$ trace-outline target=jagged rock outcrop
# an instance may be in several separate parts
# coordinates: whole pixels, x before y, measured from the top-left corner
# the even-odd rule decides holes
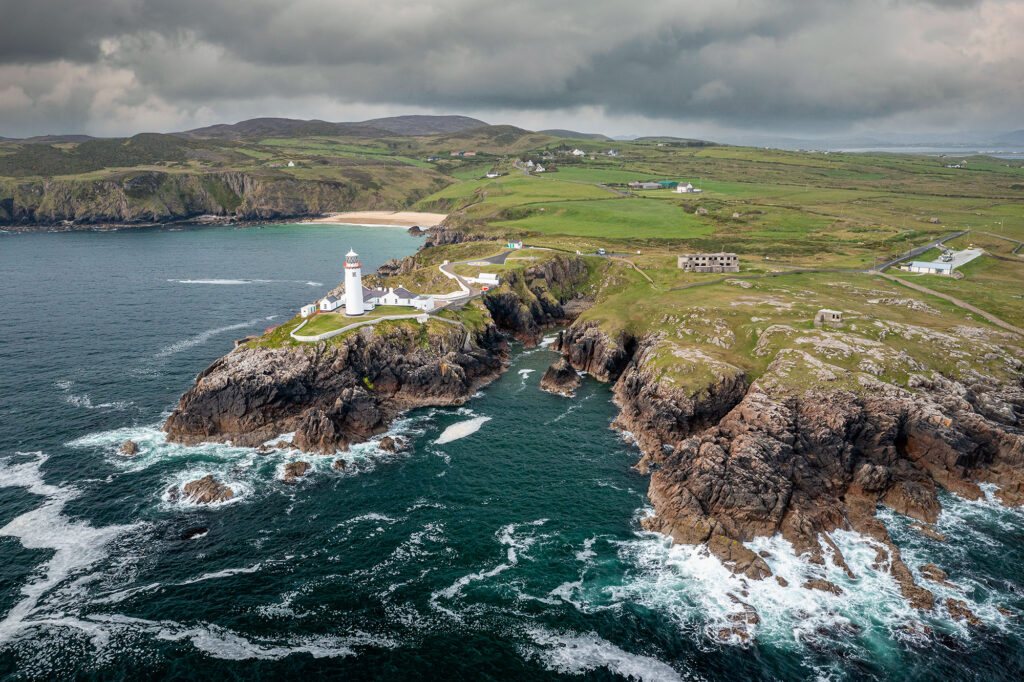
[[[745,373],[740,369],[712,359],[692,349],[670,351],[682,355],[671,358],[676,361],[698,364],[703,372],[713,372],[714,376],[703,381],[696,390],[662,378],[657,365],[658,356],[666,352],[657,336],[651,336],[638,345],[633,357],[619,377],[614,387],[616,401],[621,410],[613,425],[634,435],[643,451],[654,454],[641,462],[640,469],[645,469],[662,451],[663,444],[675,445],[691,434],[714,425],[742,399],[749,387]]]
[[[416,406],[461,404],[481,385],[500,374],[505,343],[493,326],[476,337],[477,346],[468,351],[463,349],[463,328],[434,322],[428,329],[410,323],[379,332],[369,327],[339,343],[289,348],[238,348],[203,371],[164,425],[169,440],[189,444],[212,440],[254,447],[278,434],[295,431],[292,447],[329,454],[382,432],[399,412]]]
[[[426,229],[426,237],[422,248],[475,241],[496,241],[499,237],[475,233],[468,233],[461,230],[451,228],[441,225]]]
[[[577,389],[581,384],[581,378],[563,356],[549,366],[542,377],[540,383],[540,389],[568,397],[572,397]]]
[[[302,461],[288,462],[285,466],[282,480],[287,483],[294,483],[296,479],[304,476],[311,466],[308,462]]]
[[[500,286],[487,292],[482,299],[495,323],[500,328],[511,331],[516,338],[528,346],[535,346],[539,341],[544,327],[564,323],[570,318],[562,303],[574,299],[578,289],[586,282],[589,272],[586,261],[580,257],[560,255],[520,271],[510,271]]]
[[[596,322],[588,322],[581,324],[575,324],[559,336],[552,348],[564,354],[571,365],[578,370],[586,372],[601,382],[615,381],[632,358],[636,348],[636,340],[624,332],[619,335],[617,340],[612,339],[602,331]]]
[[[229,487],[215,480],[211,474],[187,483],[180,492],[176,486],[171,488],[168,492],[169,499],[173,502],[183,498],[196,504],[210,504],[229,500],[234,497],[234,491]]]
[[[119,454],[127,456],[133,456],[139,452],[138,444],[131,440],[127,440],[119,447]]]
[[[852,529],[875,543],[875,569],[889,571],[913,606],[932,609],[934,594],[917,584],[875,510],[879,503],[926,524],[934,524],[941,509],[937,494],[940,487],[973,500],[983,496],[977,482],[996,483],[998,499],[1011,506],[1024,504],[1024,380],[1007,382],[976,374],[966,384],[938,375],[914,377],[906,388],[827,365],[801,351],[781,349],[762,377],[751,385],[742,371],[691,346],[666,341],[657,333],[634,342],[623,335],[615,342],[595,323],[576,323],[555,344],[570,364],[605,381],[615,381],[614,392],[621,411],[614,424],[632,433],[645,454],[638,468],[653,471],[648,494],[655,511],[642,525],[684,544],[704,544],[732,570],[754,579],[771,576],[770,564],[742,544],[755,538],[780,534],[813,563],[824,563],[827,555],[852,578],[856,577],[827,533],[837,529]],[[804,586],[834,592],[831,584],[814,577]],[[931,538],[945,539],[929,525],[920,526]],[[1004,365],[1020,371],[1020,364],[1007,355]],[[936,567],[927,577],[945,575]]]
[[[407,256],[401,259],[393,259],[386,262],[379,266],[377,270],[377,274],[383,277],[387,277],[405,274],[417,268],[416,260],[411,256]]]
[[[484,301],[495,319],[473,333],[467,350],[465,328],[433,321],[424,326],[413,322],[367,328],[336,341],[282,348],[241,346],[203,370],[163,427],[170,441],[192,444],[206,441],[231,442],[238,446],[256,447],[282,433],[294,432],[291,448],[330,454],[383,432],[400,412],[417,406],[462,404],[482,385],[503,371],[508,342],[500,330],[536,342],[543,326],[562,319],[559,297],[573,298],[576,286],[587,279],[587,265],[581,258],[560,256],[528,269],[523,276],[512,272],[496,298]],[[494,315],[493,311],[506,312],[514,310],[516,314]]]
[[[1003,498],[1017,505],[1024,475],[1019,463],[1023,435],[979,422],[979,416],[969,410],[947,414],[935,398],[878,382],[867,393],[845,390],[780,393],[756,384],[718,424],[682,441],[652,476],[649,495],[658,515],[646,525],[686,543],[703,542],[716,533],[743,541],[780,532],[798,551],[820,556],[819,535],[837,528],[851,528],[878,541],[907,597],[918,606],[931,607],[932,595],[916,585],[882,524],[873,517],[876,504],[881,504],[926,523],[935,523],[940,507],[936,493],[939,486],[973,498],[982,495],[975,481],[999,481]],[[1020,388],[991,386],[1006,399],[1020,401]]]

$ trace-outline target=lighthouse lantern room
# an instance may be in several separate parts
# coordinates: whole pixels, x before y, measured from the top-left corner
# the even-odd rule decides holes
[[[361,278],[361,264],[354,250],[350,250],[346,256],[344,267],[345,271],[345,290],[346,314],[350,316],[356,316],[364,314],[363,294]]]

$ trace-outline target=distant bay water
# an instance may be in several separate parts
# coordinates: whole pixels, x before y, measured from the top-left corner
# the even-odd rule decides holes
[[[1021,624],[995,608],[1022,609],[1024,518],[989,501],[965,502],[946,497],[939,528],[951,541],[939,547],[912,532],[906,519],[882,513],[911,567],[935,560],[959,588],[930,585],[939,597],[962,598],[989,625],[978,630],[910,610],[891,579],[870,569],[875,551],[853,533],[834,537],[858,578],[801,561],[777,538],[751,543],[791,585],[737,579],[699,548],[675,547],[641,529],[648,480],[631,469],[640,454],[627,436],[608,428],[616,412],[608,386],[586,378],[574,400],[540,392],[539,378],[556,353],[514,345],[509,370],[464,407],[410,411],[390,431],[411,443],[401,454],[382,451],[373,442],[352,447],[344,473],[331,469],[332,459],[281,451],[269,455],[218,444],[187,447],[165,443],[158,427],[200,370],[232,348],[232,340],[278,323],[340,282],[343,254],[354,247],[368,268],[413,252],[421,242],[400,228],[275,224],[263,228],[0,234],[0,677],[15,679],[195,678],[780,680],[803,679],[1020,679],[1024,666]],[[171,502],[165,490],[208,473],[231,485],[237,497],[208,508]],[[742,601],[757,609],[756,642],[718,641]],[[294,486],[279,481],[287,461],[311,460],[314,470]],[[813,573],[844,586],[841,597],[796,587]],[[118,455],[118,446],[129,437],[141,446],[134,457]]]

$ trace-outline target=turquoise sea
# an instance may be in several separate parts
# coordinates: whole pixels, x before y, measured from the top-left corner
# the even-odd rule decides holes
[[[412,444],[406,452],[387,454],[370,442],[352,448],[346,472],[331,470],[331,458],[212,445],[189,447],[164,443],[159,426],[198,372],[232,347],[232,340],[282,321],[340,281],[343,254],[353,247],[368,267],[413,252],[421,242],[398,228],[274,224],[263,229],[204,228],[0,235],[0,677],[7,679],[302,679],[997,680],[1024,678],[1024,628],[995,608],[1024,609],[1024,515],[987,501],[970,503],[947,497],[939,528],[951,538],[945,545],[917,536],[899,515],[882,513],[911,567],[935,560],[957,587],[930,585],[939,597],[963,598],[987,625],[977,630],[908,608],[892,580],[869,569],[875,551],[849,532],[834,537],[858,578],[799,560],[779,538],[753,543],[791,587],[733,577],[699,548],[671,547],[661,537],[641,531],[647,479],[631,469],[639,454],[627,435],[608,428],[616,412],[609,387],[586,377],[575,399],[540,392],[539,378],[556,353],[514,345],[508,371],[463,408],[413,410],[391,430]],[[207,474],[231,485],[237,498],[210,508],[167,501],[167,488]],[[719,641],[718,634],[742,608],[741,601],[758,609],[753,643]],[[294,486],[279,481],[285,464],[297,458],[312,461],[314,470]],[[840,597],[799,588],[806,578],[822,575],[844,588]],[[129,437],[141,445],[135,457],[119,456],[117,447]]]

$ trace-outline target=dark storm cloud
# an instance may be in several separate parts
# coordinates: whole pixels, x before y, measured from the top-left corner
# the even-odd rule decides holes
[[[354,103],[392,108],[413,107],[455,111],[558,111],[589,107],[607,114],[684,121],[700,120],[734,128],[828,130],[879,119],[1000,123],[1021,104],[1024,65],[1024,0],[863,0],[841,4],[802,0],[721,0],[715,3],[671,2],[639,6],[594,0],[491,2],[456,0],[405,2],[174,0],[36,0],[30,3],[0,0],[0,134],[78,123],[80,127],[172,128],[214,118],[275,113],[285,101],[293,109]]]

